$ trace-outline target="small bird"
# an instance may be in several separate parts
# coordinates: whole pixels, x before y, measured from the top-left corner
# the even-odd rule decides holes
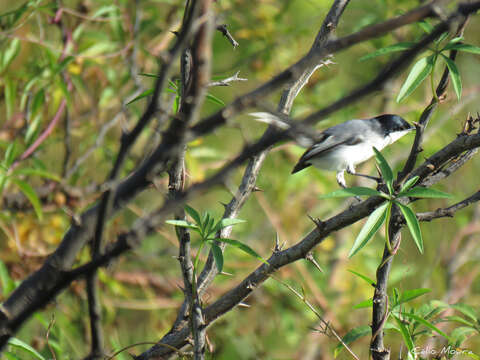
[[[367,119],[353,119],[327,129],[318,136],[318,140],[307,149],[293,169],[292,174],[296,173],[312,165],[323,170],[332,170],[337,172],[336,178],[339,185],[344,188],[346,187],[344,172],[354,175],[375,179],[371,176],[355,173],[355,166],[371,158],[374,154],[373,147],[380,150],[396,141],[409,132],[416,128],[399,116],[391,114],[385,114]],[[253,113],[257,120],[265,122],[284,129],[291,126],[271,113]]]
[[[398,115],[388,114],[384,114],[368,119],[354,119],[329,128],[322,132],[320,139],[307,150],[305,151],[292,171],[292,175],[312,165],[320,169],[337,171],[336,180],[341,187],[345,188],[346,184],[344,176],[345,171],[350,174],[372,178],[355,172],[355,166],[371,158],[374,154],[373,147],[380,150],[396,141],[415,128]]]

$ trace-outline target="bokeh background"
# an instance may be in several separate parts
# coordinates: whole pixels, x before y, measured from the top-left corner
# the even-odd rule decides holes
[[[124,106],[138,91],[152,86],[155,79],[137,74],[157,72],[157,56],[169,46],[183,15],[183,2],[171,0],[122,0],[4,1],[0,5],[0,54],[15,51],[16,57],[0,71],[0,143],[2,153],[15,141],[18,157],[52,119],[62,99],[68,99],[68,130],[63,118],[34,156],[19,166],[39,168],[64,179],[65,183],[78,191],[78,196],[67,195],[59,186],[41,197],[43,212],[41,221],[30,207],[19,208],[6,200],[20,190],[10,183],[3,189],[0,242],[2,299],[56,248],[74,215],[88,208],[100,196],[96,186],[105,180],[118,148],[122,128],[132,126],[145,108],[146,98]],[[225,104],[262,83],[299,59],[309,49],[332,1],[221,0],[214,3],[219,23],[225,23],[240,46],[236,49],[218,32],[214,34],[212,75],[216,78],[227,78],[238,71],[247,81],[208,90]],[[106,348],[112,351],[134,343],[157,340],[168,331],[183,299],[181,275],[177,259],[178,244],[172,227],[165,226],[143,241],[141,246],[100,272]],[[304,150],[290,141],[273,147],[260,173],[257,185],[263,190],[252,195],[238,217],[247,221],[235,227],[231,237],[243,241],[267,258],[277,239],[289,247],[314,227],[307,215],[325,220],[348,207],[349,200],[319,199],[319,195],[336,189],[335,174],[310,168],[292,176],[291,169]],[[331,359],[338,341],[314,329],[320,327],[317,317],[283,285],[270,279],[247,299],[248,308],[236,308],[209,328],[208,335],[216,359]],[[479,262],[480,210],[476,204],[448,218],[421,224],[426,252],[420,255],[406,229],[403,234],[402,246],[395,259],[389,285],[402,291],[426,287],[432,291],[406,305],[417,309],[427,304],[464,303],[475,308],[480,300]],[[323,273],[304,260],[281,269],[276,276],[299,290],[302,286],[308,299],[340,335],[371,322],[371,308],[354,309],[355,305],[373,296],[373,288],[347,270],[351,269],[374,279],[384,247],[382,231],[367,247],[351,259],[346,258],[363,221],[332,235],[313,251]],[[396,53],[361,61],[361,57],[390,44],[419,39],[425,31],[416,23],[335,54],[332,64],[318,70],[296,100],[291,114],[295,119],[324,107],[370,80]],[[88,352],[88,320],[84,282],[76,282],[43,311],[36,314],[16,336],[49,358],[47,341],[60,359],[79,359]],[[479,110],[480,56],[461,52],[457,58],[463,85],[462,98],[458,101],[452,87],[431,120],[420,161],[456,138],[468,114],[476,115]],[[244,113],[216,132],[187,146],[187,185],[205,179],[238,153],[245,143],[256,140],[267,127]],[[382,113],[395,113],[415,122],[432,97],[429,82],[423,84],[402,104],[395,101],[408,69],[388,83],[387,88],[337,112],[317,125],[318,130],[354,118],[366,118]],[[418,1],[371,0],[351,2],[340,20],[337,36],[347,35],[369,24],[382,21],[418,6]],[[476,157],[435,188],[453,194],[453,199],[423,200],[412,205],[417,212],[432,210],[459,201],[477,191],[480,162]],[[105,239],[112,240],[139,217],[162,204],[169,178],[163,177],[150,189],[141,194],[109,223]],[[208,305],[258,266],[258,261],[232,248],[226,248],[224,270],[232,276],[219,275],[203,300]],[[225,183],[191,202],[190,206],[219,218],[243,174],[240,167]],[[399,170],[408,154],[414,135],[408,135],[383,152],[390,164]],[[154,123],[139,139],[122,173],[125,177],[143,158],[146,147],[157,130]],[[70,58],[60,69],[58,65],[62,47],[62,31],[51,20],[57,6],[63,7],[62,25],[71,31],[74,45],[66,50]],[[120,119],[109,129],[100,147],[66,179],[63,175],[94,144],[101,128],[116,116]],[[478,16],[472,17],[465,31],[465,42],[480,46],[480,22]],[[405,349],[398,331],[388,330],[386,340],[394,358]],[[369,335],[357,340],[350,346],[361,359],[368,358]],[[480,349],[478,331],[461,345],[474,351]],[[219,101],[207,101],[202,112],[205,116],[221,108]],[[26,179],[35,190],[45,185],[45,178],[31,176]],[[371,182],[347,176],[348,185],[374,186]],[[361,173],[375,174],[374,160],[359,167]],[[274,108],[281,93],[277,90],[264,101]],[[74,89],[67,92],[62,71],[69,73]],[[65,138],[68,133],[71,153],[65,167]],[[451,321],[440,326],[451,333],[460,324]],[[22,350],[12,350],[21,360],[32,356]],[[78,258],[79,264],[90,259],[86,248]],[[438,63],[434,80],[439,80],[444,64]],[[143,344],[129,351],[137,353],[149,347]],[[426,336],[418,345],[433,341]],[[337,358],[349,358],[344,350]],[[130,359],[125,352],[116,358]]]

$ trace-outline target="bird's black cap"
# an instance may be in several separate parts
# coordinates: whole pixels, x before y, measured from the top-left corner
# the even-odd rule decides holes
[[[411,125],[404,119],[398,115],[390,114],[384,114],[373,118],[379,122],[384,133],[386,135],[399,131],[413,130],[416,128]]]

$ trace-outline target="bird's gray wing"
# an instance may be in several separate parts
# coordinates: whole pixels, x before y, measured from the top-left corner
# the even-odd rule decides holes
[[[315,144],[305,151],[292,171],[292,175],[293,174],[303,169],[312,165],[309,161],[313,158],[321,155],[327,152],[335,147],[342,145],[355,145],[362,141],[362,136],[358,134],[348,137],[331,134],[327,131],[323,133],[323,137]]]
[[[335,147],[342,145],[349,145],[353,146],[361,142],[362,138],[360,134],[357,134],[346,138],[341,136],[332,135],[325,133],[325,137],[320,141],[310,147],[301,157],[300,161],[307,161],[328,151]]]

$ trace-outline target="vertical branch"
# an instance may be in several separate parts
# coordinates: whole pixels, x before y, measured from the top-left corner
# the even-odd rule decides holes
[[[372,336],[370,348],[373,360],[388,360],[390,357],[390,350],[385,348],[383,341],[384,338],[383,329],[388,317],[388,295],[387,290],[388,284],[388,280],[394,256],[400,245],[401,241],[401,225],[396,221],[400,216],[400,212],[397,206],[393,205],[388,231],[388,238],[392,251],[390,251],[387,245],[385,246],[381,263],[376,272],[376,284],[373,298],[372,327]]]

